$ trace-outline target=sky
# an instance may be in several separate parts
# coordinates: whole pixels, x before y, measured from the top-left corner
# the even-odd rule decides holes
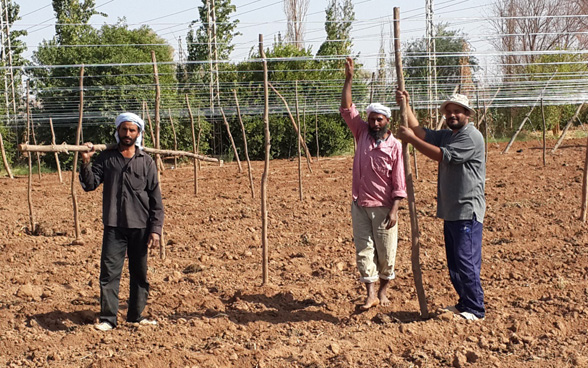
[[[360,53],[360,60],[367,69],[375,68],[377,55],[380,45],[382,31],[386,34],[385,38],[389,40],[390,26],[394,7],[399,7],[401,16],[400,30],[402,42],[425,36],[425,0],[414,1],[388,0],[353,0],[356,17],[352,32],[354,53]],[[169,42],[177,51],[180,37],[185,48],[185,38],[191,21],[198,19],[197,7],[202,4],[202,0],[96,0],[96,7],[98,11],[106,13],[109,17],[93,16],[90,23],[96,27],[117,22],[118,18],[124,18],[131,29],[147,24],[158,34]],[[286,32],[286,18],[283,6],[283,0],[233,0],[232,4],[237,8],[232,19],[239,19],[238,31],[243,34],[234,39],[235,50],[231,56],[233,61],[246,60],[252,47],[257,49],[259,34],[263,34],[266,47],[276,38],[279,33],[283,36]],[[481,55],[490,54],[492,49],[486,38],[490,33],[485,21],[491,12],[493,0],[435,0],[434,5],[434,21],[448,23],[450,29],[458,30],[468,35],[474,49]],[[21,20],[14,24],[13,30],[26,29],[29,34],[24,40],[29,47],[24,57],[29,58],[43,39],[53,38],[55,20],[51,0],[15,0],[20,6]],[[307,14],[304,40],[306,46],[311,46],[314,53],[325,39],[324,24],[328,0],[310,0]],[[485,62],[483,57],[479,57],[483,68]],[[389,52],[389,41],[386,41],[386,48]]]

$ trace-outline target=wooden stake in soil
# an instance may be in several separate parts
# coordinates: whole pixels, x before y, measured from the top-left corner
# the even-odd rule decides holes
[[[39,181],[41,181],[42,177],[41,168],[40,154],[38,153],[36,153],[37,162],[38,174]],[[33,141],[33,142],[35,145],[37,144],[35,132],[34,127],[34,123],[31,117],[31,133]],[[28,87],[28,83],[27,81],[27,85]]]
[[[300,139],[297,139],[297,145],[298,167],[299,189],[299,200],[303,202],[303,190],[302,183],[301,154],[301,150]],[[298,100],[298,81],[295,81],[295,105],[297,122],[299,127],[300,127],[299,105]]]
[[[151,54],[152,58],[154,74],[154,80],[156,88],[155,103],[155,140],[154,144],[156,149],[160,149],[160,116],[159,112],[161,96],[157,64],[155,52],[154,50],[151,50]],[[166,259],[166,253],[164,236],[163,227],[162,228],[162,232],[160,238],[160,259]],[[162,184],[161,179],[161,170],[164,166],[161,158],[159,154],[156,154],[156,163],[160,164],[161,168],[157,170],[158,177],[158,181],[161,189]]]
[[[268,83],[269,87],[277,94],[284,103],[289,116],[295,130],[302,145],[305,150],[306,157],[307,161],[307,165],[310,172],[312,173],[312,169],[310,164],[312,161],[312,157],[311,157],[307,146],[305,142],[304,141],[299,129],[293,116],[291,112],[288,104],[284,98],[269,81]]]
[[[543,165],[545,168],[546,164],[546,123],[544,111],[543,98],[541,98],[541,106],[542,120],[543,124],[542,129],[543,151]]]
[[[55,156],[56,164],[58,172],[59,182],[62,183],[63,181],[62,177],[62,173],[60,165],[59,156],[57,152],[54,153]],[[55,145],[56,143],[56,139],[53,126],[52,119],[50,116],[49,120],[50,128],[52,136],[52,144]]]
[[[72,241],[72,245],[82,245],[85,243],[81,237],[80,225],[78,220],[79,215],[77,195],[75,190],[76,176],[77,172],[78,152],[75,152],[73,162],[71,184],[71,192],[72,196],[74,217],[75,237],[74,241]],[[83,86],[84,66],[82,66],[80,72],[80,80],[79,84],[80,88],[79,117],[76,135],[76,139],[75,144],[78,145],[80,144],[80,139],[82,131],[83,113],[84,101]]]
[[[252,173],[252,169],[250,159],[248,153],[248,149],[246,133],[244,125],[241,116],[239,101],[238,99],[236,90],[233,89],[234,99],[235,99],[238,119],[241,127],[243,137],[244,149],[245,156],[247,161],[248,169],[248,173],[249,179],[252,198],[255,198],[254,186]]]
[[[271,146],[270,141],[269,118],[269,92],[268,87],[269,83],[268,78],[268,73],[267,62],[263,46],[263,35],[259,33],[259,51],[262,59],[264,80],[264,113],[263,118],[264,122],[265,144],[265,153],[264,170],[261,181],[261,205],[262,227],[262,285],[266,285],[269,281],[268,262],[269,258],[268,241],[268,221],[267,198],[267,193],[269,170],[269,166],[270,150]]]
[[[411,229],[412,247],[411,258],[413,275],[419,303],[422,318],[428,318],[428,313],[427,302],[422,281],[422,275],[419,258],[420,253],[418,220],[416,211],[414,187],[410,163],[410,158],[407,144],[402,142],[404,165],[408,198],[408,202],[411,224]],[[395,57],[395,63],[399,89],[405,90],[400,49],[400,31],[399,22],[400,16],[398,7],[394,7],[394,35]],[[404,127],[408,127],[407,108],[406,103],[400,104],[401,121]]]
[[[191,124],[192,139],[193,147],[193,153],[197,155],[197,149],[195,132],[193,115],[192,112],[188,96],[188,94],[185,94],[185,98]],[[194,173],[194,195],[198,197],[198,172],[197,159],[195,158],[193,159]]]
[[[174,150],[178,151],[177,138],[176,131],[175,129],[173,120],[170,107],[169,109],[168,107],[168,113],[171,126],[174,140]],[[177,158],[178,157],[174,156],[174,168],[177,169]]]
[[[554,147],[551,151],[551,153],[554,153],[558,148],[563,141],[566,134],[568,130],[571,126],[573,122],[578,116],[584,104],[583,102],[582,104],[580,104],[574,115],[567,123],[563,129],[560,136],[557,141]]]
[[[581,219],[581,220],[584,224],[586,221],[587,212],[588,208],[588,175],[588,138],[587,140],[586,151],[586,155],[584,167],[583,179],[582,196]]]
[[[28,166],[29,170],[28,181],[28,193],[29,217],[30,222],[29,229],[29,234],[37,234],[37,229],[36,225],[34,212],[32,198],[32,160],[31,153],[28,153]],[[30,128],[31,124],[30,119],[30,106],[28,98],[29,98],[29,83],[27,79],[27,86],[26,107],[27,121],[26,140],[28,143],[30,132]]]
[[[221,106],[220,109],[223,119],[232,147],[234,155],[238,165],[239,173],[243,172],[242,171],[242,166],[239,157],[237,149],[232,136],[228,122],[224,113],[224,110]]]
[[[317,157],[316,155],[317,160],[317,164],[319,162],[320,158],[319,140],[318,129],[318,102],[316,102],[315,113],[315,131],[316,147]]]
[[[4,166],[7,173],[10,179],[13,179],[14,177],[11,170],[6,153],[4,146],[3,139],[1,132],[0,133],[0,149]]]

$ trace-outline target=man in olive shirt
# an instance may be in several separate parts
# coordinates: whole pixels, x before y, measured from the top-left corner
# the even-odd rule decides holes
[[[484,294],[481,286],[480,277],[482,250],[482,234],[485,209],[485,163],[484,140],[482,135],[473,124],[468,122],[469,118],[475,111],[469,107],[469,98],[460,94],[453,95],[439,107],[449,129],[435,131],[420,127],[418,122],[408,105],[409,97],[408,92],[399,90],[396,94],[397,104],[407,101],[408,127],[400,127],[397,136],[402,140],[413,145],[419,151],[439,163],[438,172],[437,203],[437,217],[444,219],[444,233],[447,261],[451,281],[459,297],[458,304],[445,308],[469,320],[476,320],[485,318]]]
[[[129,259],[130,291],[127,316],[127,321],[150,325],[155,325],[156,321],[146,319],[141,315],[145,307],[149,291],[149,284],[147,280],[147,263],[148,247],[159,245],[164,216],[162,200],[155,163],[151,157],[143,152],[141,144],[144,121],[133,113],[122,113],[115,120],[116,129],[115,136],[118,143],[115,149],[105,150],[97,158],[93,164],[89,163],[94,152],[92,143],[85,143],[91,150],[82,154],[82,164],[80,170],[80,180],[82,188],[86,191],[93,191],[103,182],[103,218],[104,228],[100,272],[100,303],[101,307],[99,322],[95,327],[99,330],[106,331],[116,327],[119,301],[118,294],[121,275],[126,253]]]

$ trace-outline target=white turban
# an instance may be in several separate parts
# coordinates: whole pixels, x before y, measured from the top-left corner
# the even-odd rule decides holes
[[[371,103],[371,104],[367,106],[366,111],[369,118],[369,115],[373,112],[378,113],[384,115],[388,118],[390,118],[391,114],[391,109],[379,103]]]
[[[115,138],[118,144],[120,142],[120,138],[118,133],[118,129],[120,125],[124,122],[131,122],[139,127],[139,134],[136,140],[135,145],[142,149],[143,149],[142,141],[142,137],[145,126],[144,121],[137,115],[133,113],[128,112],[119,114],[115,121],[116,130],[115,134]]]

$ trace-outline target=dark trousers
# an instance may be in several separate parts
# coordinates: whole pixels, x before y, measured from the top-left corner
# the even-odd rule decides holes
[[[474,218],[473,220],[447,221],[444,222],[444,232],[447,262],[451,281],[459,297],[457,309],[462,312],[469,312],[480,318],[485,317],[484,295],[480,280],[480,274],[482,258],[482,235],[483,225]]]
[[[147,262],[148,250],[147,245],[149,233],[146,229],[133,229],[110,227],[105,227],[103,237],[100,277],[100,322],[106,321],[115,326],[117,325],[117,314],[119,306],[119,300],[118,296],[120,280],[126,253],[129,259],[128,263],[130,279],[130,294],[128,304],[127,321],[132,322],[139,321],[146,304],[149,290],[149,284],[147,280]]]

